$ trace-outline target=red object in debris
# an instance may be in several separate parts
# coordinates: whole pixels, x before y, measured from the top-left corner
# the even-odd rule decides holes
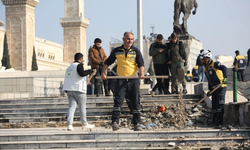
[[[162,112],[165,111],[166,107],[165,109],[165,106],[161,106],[161,108],[160,106],[158,112]]]

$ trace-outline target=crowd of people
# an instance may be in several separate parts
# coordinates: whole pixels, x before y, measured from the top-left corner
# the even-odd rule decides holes
[[[159,78],[155,79],[158,81],[154,85],[152,80],[147,78],[144,82],[146,84],[151,84],[152,90],[150,95],[154,95],[174,94],[179,94],[177,78],[178,74],[178,69],[185,69],[186,63],[186,56],[185,49],[182,42],[178,38],[177,33],[171,33],[171,39],[169,43],[163,43],[163,36],[160,34],[157,35],[155,42],[150,45],[149,52],[149,56],[152,56],[154,74],[151,75],[162,76],[168,76],[171,78],[164,78],[166,79]],[[106,54],[101,46],[102,41],[98,37],[94,41],[94,45],[89,50],[89,57],[92,69],[97,69],[95,76],[91,79],[87,86],[87,95],[96,95],[98,98],[100,95],[111,96],[110,92],[114,93],[115,85],[115,79],[105,80],[97,79],[94,77],[100,77],[102,71],[103,65],[107,58]],[[191,73],[188,69],[185,74],[185,79],[182,83],[183,89],[183,94],[186,94],[188,92],[186,88],[186,82],[204,82],[205,78],[204,70],[204,66],[200,60],[198,54],[196,61],[196,66],[193,67]],[[239,54],[239,50],[235,51],[236,55],[235,60],[233,65],[237,75],[239,81],[244,81],[244,71],[246,64],[245,57]],[[107,76],[117,76],[116,71],[116,64],[110,69],[109,67],[107,70]],[[146,72],[145,76],[149,76],[150,74]],[[205,50],[201,49],[200,54]],[[248,52],[250,54],[250,48]],[[171,81],[172,83],[170,87]],[[248,63],[249,66],[249,60]]]
[[[133,46],[134,36],[132,32],[125,32],[123,36],[123,45],[120,46],[112,50],[110,55],[107,57],[101,45],[101,39],[97,38],[94,41],[94,45],[89,50],[89,55],[91,62],[91,70],[84,70],[83,59],[83,55],[80,53],[76,53],[74,58],[75,62],[68,67],[65,73],[65,77],[63,89],[67,94],[69,102],[67,122],[68,126],[67,130],[71,131],[74,130],[73,125],[74,114],[77,105],[79,106],[80,118],[82,124],[82,128],[92,128],[96,126],[88,123],[86,118],[87,84],[89,84],[90,89],[88,89],[98,97],[104,92],[106,96],[110,96],[110,91],[112,91],[114,96],[114,103],[111,123],[113,131],[119,130],[119,121],[122,105],[125,98],[133,118],[134,131],[140,131],[143,129],[140,125],[141,120],[140,107],[140,79],[144,79],[144,60],[139,49]],[[176,33],[172,33],[170,37],[171,39],[169,43],[163,44],[163,36],[159,34],[155,42],[150,46],[149,53],[153,60],[155,75],[158,76],[171,76],[171,78],[162,79],[157,77],[157,83],[153,90],[154,91],[158,88],[160,94],[170,94],[169,85],[171,79],[171,91],[174,95],[179,93],[178,88],[178,78],[183,72],[183,78],[186,64],[186,55],[183,43],[178,39],[178,35]],[[201,50],[198,56],[196,65],[192,71],[191,75],[189,70],[186,76],[186,80],[182,80],[183,93],[187,94],[186,82],[195,81],[195,82],[204,81],[204,75],[205,73],[208,83],[208,91],[207,96],[212,96],[212,106],[213,120],[209,125],[214,126],[222,125],[223,121],[227,76],[227,67],[217,61],[212,60],[212,54],[210,50]],[[239,55],[239,51],[235,51],[236,55],[233,70],[236,71],[239,76],[239,80],[244,80],[244,76],[243,69],[246,62],[243,56]],[[120,76],[124,78],[107,80],[107,76]],[[95,74],[92,82],[88,82],[87,75],[91,77],[95,72]],[[113,64],[112,69],[107,68]],[[145,82],[150,82],[150,80],[145,80]],[[125,78],[127,77],[135,77],[133,78]],[[104,90],[102,90],[102,86],[103,84]]]

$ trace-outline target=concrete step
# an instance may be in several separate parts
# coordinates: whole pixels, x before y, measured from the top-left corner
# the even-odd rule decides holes
[[[18,113],[12,114],[4,113],[0,113],[0,122],[32,122],[30,121],[38,122],[38,120],[42,121],[43,122],[50,121],[61,121],[66,120],[67,115],[67,111],[63,112],[59,112],[53,113],[55,112],[41,113],[36,112],[32,113]],[[94,120],[111,118],[112,112],[112,110],[111,110],[107,112],[87,112],[87,118],[91,120]],[[130,114],[130,111],[127,109],[121,112],[122,115],[126,115],[125,116]],[[79,120],[79,113],[77,112],[75,112],[75,120]],[[43,121],[41,120],[45,120]]]
[[[31,115],[10,116],[12,115],[3,117],[5,118],[0,118],[0,123],[10,123],[27,122],[46,122],[57,121],[55,122],[62,121],[67,121],[67,113],[64,113],[64,114],[56,116],[57,115],[53,115],[47,116],[42,114],[40,115],[35,115],[29,116]],[[99,115],[91,116],[87,116],[87,120],[92,123],[101,123],[99,122],[95,122],[102,120],[103,122],[108,121],[106,122],[110,122],[112,115],[110,112],[109,115],[104,115],[104,114],[97,116]],[[130,116],[132,117],[133,116],[128,113],[130,112],[125,112],[127,113],[122,113],[120,116],[120,118],[126,118]],[[75,121],[80,121],[80,117],[79,114],[75,113],[74,120]]]
[[[198,141],[202,144],[217,144],[223,142],[231,141],[240,142],[245,141],[249,139],[250,131],[249,129],[232,129],[231,131],[225,130],[220,130],[204,128],[199,130],[178,130],[172,131],[168,129],[164,129],[152,131],[143,131],[137,132],[130,130],[126,128],[123,128],[115,132],[111,131],[111,129],[99,128],[94,128],[90,131],[81,130],[80,128],[75,128],[75,130],[70,132],[65,130],[65,128],[34,128],[32,129],[0,129],[1,134],[0,137],[0,149],[34,149],[38,148],[42,149],[49,148],[117,148],[128,147],[133,148],[138,147],[142,148],[151,147],[156,147],[158,148],[163,147],[170,148],[168,145],[169,142],[173,142],[177,145],[181,143],[190,144],[196,144]]]
[[[89,148],[64,148],[56,149],[58,148],[53,148],[53,150],[65,150],[63,149],[72,150],[122,150],[120,149],[125,150],[146,150],[144,149],[151,150],[173,150],[173,148],[171,147],[121,147],[123,148],[119,147],[121,148],[117,147],[119,148],[114,147],[110,148],[93,148],[87,147]],[[201,147],[205,149],[199,149],[202,150],[207,150],[207,149],[209,150],[209,147],[205,146]],[[38,150],[36,149],[28,149],[31,150]],[[40,149],[43,150],[50,150],[48,149]],[[8,149],[11,150],[17,150],[15,149]]]
[[[56,107],[58,106],[47,108],[14,108],[0,109],[0,116],[1,114],[2,113],[6,113],[4,114],[11,113],[27,113],[44,112],[67,112],[68,108],[66,105],[62,107]],[[106,112],[112,112],[113,110],[113,106],[101,106],[97,107],[89,107],[85,108],[87,109],[86,111],[90,113],[93,112],[99,113]],[[149,104],[147,105],[143,105],[143,111],[147,111],[156,105],[152,104]],[[126,106],[122,106],[121,109],[121,111],[127,111],[130,109]],[[78,107],[77,109],[76,107],[76,111],[79,111]]]
[[[4,109],[13,108],[13,109],[16,108],[16,109],[23,108],[43,108],[64,107],[68,107],[68,102],[64,102],[58,103],[59,102],[56,102],[52,103],[18,103],[14,105],[12,104],[0,104],[0,111],[3,107]],[[179,101],[179,99],[161,99],[159,100],[142,100],[141,103],[143,105],[148,105],[153,103],[156,104],[161,104],[178,103]],[[113,106],[114,104],[114,102],[112,101],[108,101],[106,102],[87,102],[87,107],[92,107],[109,106]],[[195,98],[192,99],[184,99],[183,101],[186,103],[190,101],[197,102],[201,99]],[[126,101],[124,101],[123,106],[127,106]]]
[[[0,104],[19,104],[36,103],[67,103],[68,101],[67,97],[63,97],[61,98],[43,98],[25,99],[16,99],[0,100]],[[179,95],[175,94],[171,94],[167,95],[157,95],[152,97],[151,95],[141,95],[141,101],[146,100],[164,100],[175,99],[179,99]],[[105,97],[99,97],[87,96],[87,101],[88,103],[101,102],[113,101],[113,96]],[[200,99],[201,97],[200,95],[196,94],[185,94],[187,95],[183,95],[182,99]]]
[[[120,149],[125,150],[146,150],[144,149],[151,150],[173,150],[173,148],[171,147],[126,147],[118,148],[120,147],[116,148],[115,147],[109,148],[92,148],[88,147],[90,148],[64,148],[56,149],[58,148],[53,148],[53,150],[65,150],[63,149],[72,150],[122,150]],[[206,150],[210,147],[205,146],[207,147],[203,146],[202,148],[207,148],[205,149],[199,149],[202,150]],[[31,150],[38,150],[36,149],[28,149]],[[43,150],[50,150],[48,149],[40,149]],[[17,150],[15,149],[8,149],[11,150]]]
[[[51,141],[30,141],[8,142],[0,142],[0,148],[3,149],[29,149],[31,148],[36,149],[69,148],[83,148],[81,147],[90,148],[96,147],[103,148],[115,148],[120,147],[120,149],[123,149],[123,147],[141,147],[141,149],[144,149],[150,145],[150,146],[155,147],[167,147],[168,143],[172,142],[176,144],[185,143],[186,145],[191,144],[195,144],[199,141],[200,143],[205,145],[210,144],[216,144],[224,142],[228,142],[232,141],[232,138],[228,138],[222,137],[224,138],[186,138],[181,141],[180,140],[175,138],[163,139],[126,139],[122,140],[118,139],[118,140],[114,139],[110,140],[75,140],[67,141],[69,140]],[[240,143],[245,141],[249,139],[249,137],[245,137],[241,138],[234,138],[234,142],[238,142]],[[174,150],[174,147],[170,148]]]
[[[158,129],[151,131],[143,130],[145,131],[134,131],[128,128],[122,128],[119,130],[114,132],[112,129],[108,129],[101,127],[97,127],[90,129],[83,130],[79,127],[75,127],[73,131],[67,131],[65,126],[65,128],[31,128],[9,129],[0,129],[1,134],[0,139],[1,142],[14,141],[42,141],[73,140],[90,140],[113,139],[149,139],[156,138],[154,139],[160,138],[158,139],[177,138],[206,138],[219,136],[223,137],[232,136],[246,136],[244,137],[250,136],[250,129],[231,129],[231,131],[228,130],[214,129],[206,127],[201,127],[197,130],[193,129],[175,130],[166,128]]]

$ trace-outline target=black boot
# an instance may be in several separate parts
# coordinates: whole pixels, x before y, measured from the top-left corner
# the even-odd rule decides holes
[[[166,94],[171,94],[169,91],[169,89],[165,89],[164,92]]]
[[[142,131],[143,130],[141,126],[139,125],[141,124],[138,124],[134,125],[134,131]]]
[[[218,124],[222,126],[223,124],[223,118],[224,112],[221,112],[217,113],[217,116]]]
[[[111,125],[114,132],[115,131],[119,130],[119,126],[117,122],[113,122]]]
[[[217,119],[214,120],[210,123],[207,125],[210,127],[215,127],[221,125],[219,124]]]
[[[219,126],[218,119],[217,118],[217,114],[215,112],[213,115],[213,121],[207,125],[210,127],[214,127]]]
[[[187,90],[185,89],[183,89],[183,94],[187,94]]]

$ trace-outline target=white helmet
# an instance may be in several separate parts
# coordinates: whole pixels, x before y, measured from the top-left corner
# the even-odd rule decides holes
[[[212,56],[211,51],[209,50],[204,50],[200,55],[200,59],[203,59],[205,57],[211,58]]]

